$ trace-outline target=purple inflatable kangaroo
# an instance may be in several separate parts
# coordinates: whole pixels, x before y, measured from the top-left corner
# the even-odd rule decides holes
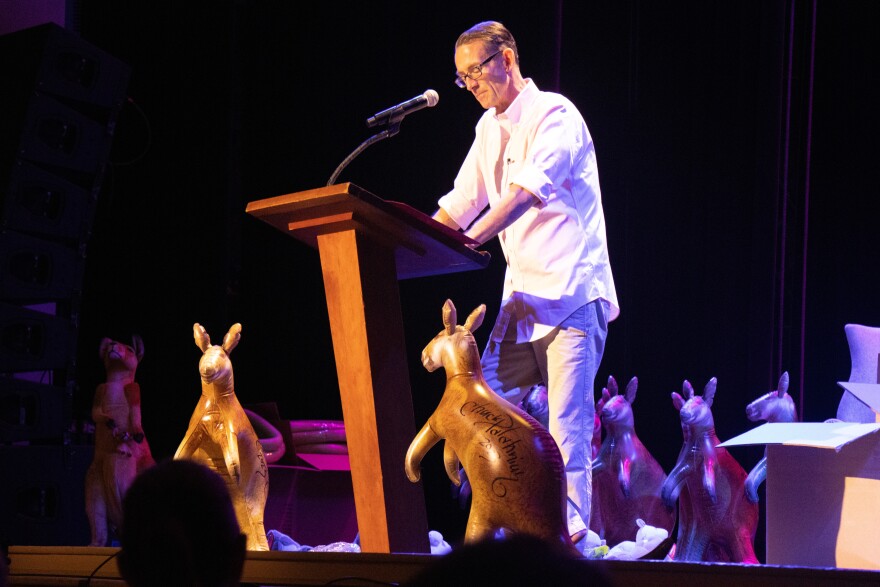
[[[711,408],[718,380],[712,377],[705,387],[702,397],[696,395],[690,383],[685,380],[682,387],[684,398],[676,392],[672,393],[673,404],[680,413],[684,442],[675,466],[661,488],[661,496],[666,506],[673,507],[678,499],[678,529],[674,560],[685,561],[758,563],[753,544],[759,514],[757,505],[747,500],[744,488],[746,472],[726,450],[718,445]]]
[[[751,402],[746,408],[746,414],[749,420],[755,422],[760,421],[773,422],[795,422],[798,418],[793,400],[787,392],[789,384],[789,374],[785,371],[778,381],[777,390],[769,392]],[[758,503],[759,499],[757,491],[766,478],[767,467],[766,450],[765,448],[765,456],[752,468],[747,477],[745,484],[746,495],[751,502]]]
[[[617,381],[611,375],[597,405],[605,435],[597,456],[593,461],[593,494],[590,528],[612,546],[624,541],[633,541],[639,528],[639,518],[651,526],[665,529],[671,534],[675,523],[674,508],[666,507],[660,498],[660,490],[666,478],[666,474],[638,437],[635,430],[632,406],[637,392],[638,380],[635,376],[628,382],[624,395],[619,395]]]
[[[422,351],[422,364],[431,372],[443,366],[447,378],[445,390],[437,408],[413,440],[406,454],[405,471],[412,483],[420,479],[419,466],[426,453],[441,440],[445,440],[444,459],[446,473],[455,485],[460,485],[459,464],[463,466],[472,488],[472,502],[464,540],[468,544],[492,536],[499,530],[527,534],[559,543],[577,553],[569,538],[565,519],[566,484],[562,458],[550,433],[533,418],[495,393],[488,385],[482,374],[479,351],[472,333],[482,323],[486,306],[481,305],[470,314],[463,326],[458,326],[455,306],[447,299],[442,312],[444,328]]]

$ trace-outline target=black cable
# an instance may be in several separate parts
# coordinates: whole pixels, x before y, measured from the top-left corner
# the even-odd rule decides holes
[[[92,578],[97,574],[97,572],[118,555],[120,551],[118,550],[108,557],[100,564],[93,570],[89,577],[81,582],[81,587],[89,587],[91,583]]]
[[[146,133],[144,147],[139,153],[125,161],[110,161],[111,165],[118,167],[128,166],[133,164],[144,158],[151,148],[153,139],[152,127],[149,119],[143,109],[130,96],[126,98],[126,103],[131,105],[143,121]]]

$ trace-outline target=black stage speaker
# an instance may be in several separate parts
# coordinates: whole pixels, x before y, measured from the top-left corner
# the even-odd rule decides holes
[[[69,369],[75,362],[76,328],[70,320],[27,308],[0,302],[0,373],[30,372]]]
[[[127,65],[52,22],[0,36],[0,66],[6,81],[0,91],[3,107],[0,117],[0,160],[7,169],[16,159],[24,159],[47,167],[55,173],[69,176],[88,189],[96,189],[100,183],[108,155],[117,117],[125,99],[130,70]]]
[[[84,483],[85,475],[93,456],[93,446],[0,446],[0,469],[3,473],[3,481],[0,485],[0,543],[5,544],[40,546],[44,545],[83,546],[90,543],[90,531],[85,510]]]
[[[49,172],[28,161],[16,160],[10,169],[3,206],[0,210],[0,231],[11,231],[74,245],[80,242],[91,230],[97,199],[95,192],[72,183],[63,177]]]
[[[0,51],[7,59],[5,74],[13,77],[21,83],[19,93],[36,91],[57,96],[81,108],[92,107],[105,114],[119,110],[125,98],[131,68],[123,62],[85,41],[79,36],[54,23],[47,23],[0,36]]]
[[[0,232],[0,299],[9,302],[16,301],[24,303],[31,303],[55,300],[66,300],[80,294],[84,264],[83,254],[80,247],[74,248],[52,241],[11,232]]]
[[[5,380],[0,392],[0,440],[34,440],[63,437],[69,428],[68,389],[72,388],[76,351],[77,312],[82,291],[86,248],[120,110],[125,102],[131,67],[52,22],[0,36],[0,244],[0,377]],[[28,386],[20,381],[35,378],[43,384]]]
[[[38,442],[45,439],[49,440],[57,438],[59,430],[63,430],[71,422],[72,396],[72,385],[66,388],[40,382],[17,378],[0,378],[0,443],[25,441]]]
[[[111,146],[112,130],[106,123],[97,122],[78,110],[51,96],[35,93],[32,97],[25,112],[16,157],[41,165],[86,187],[93,188],[100,182]]]
[[[19,233],[66,244],[75,250],[87,241],[112,143],[119,111],[125,103],[130,67],[52,22],[39,26],[0,36],[0,66],[3,82],[0,86],[0,226],[6,233]],[[0,299],[9,299],[0,291]]]

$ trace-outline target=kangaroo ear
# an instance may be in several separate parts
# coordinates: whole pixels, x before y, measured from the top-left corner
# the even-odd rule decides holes
[[[132,346],[135,352],[135,354],[139,363],[143,359],[144,353],[144,346],[142,338],[138,335],[132,335]]]
[[[469,315],[465,322],[464,327],[471,332],[475,331],[482,324],[485,314],[486,308],[485,304],[481,304]]]
[[[605,404],[609,402],[611,398],[611,396],[607,388],[603,388],[601,394],[601,399],[597,402],[596,409],[597,413],[601,412]]]
[[[637,377],[633,377],[628,383],[625,390],[625,398],[628,403],[632,405],[635,401],[638,385],[638,381]]]
[[[705,404],[709,407],[712,405],[717,385],[717,378],[712,377],[707,383],[703,391],[703,400]]]
[[[689,381],[685,380],[682,385],[682,395],[685,399],[689,399],[693,398],[695,394],[693,387]]]
[[[679,411],[682,409],[686,402],[682,396],[676,392],[672,392],[671,395],[674,407]]]
[[[778,394],[777,394],[780,398],[786,394],[789,386],[789,375],[786,370],[781,376],[778,382],[777,389]]]
[[[457,312],[452,300],[447,299],[443,306],[442,315],[443,323],[447,334],[449,335],[454,334],[457,323]]]
[[[237,345],[241,337],[241,323],[235,323],[230,328],[226,335],[224,337],[222,345],[223,350],[229,355]]]
[[[607,388],[611,396],[616,396],[619,392],[619,388],[615,378],[611,375],[609,375],[607,383]]]
[[[106,354],[109,347],[113,342],[111,338],[106,337],[101,340],[99,347],[99,357],[103,360]]]
[[[194,339],[197,347],[204,353],[210,348],[211,344],[210,338],[205,329],[199,324],[195,322],[193,329]]]

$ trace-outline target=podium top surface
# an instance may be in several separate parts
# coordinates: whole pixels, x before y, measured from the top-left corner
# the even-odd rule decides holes
[[[436,221],[429,216],[403,203],[386,201],[350,182],[249,202],[245,212],[317,249],[319,235],[344,230],[355,229],[394,247],[398,280],[485,268],[490,260],[490,254],[473,250],[478,243],[463,234]]]

